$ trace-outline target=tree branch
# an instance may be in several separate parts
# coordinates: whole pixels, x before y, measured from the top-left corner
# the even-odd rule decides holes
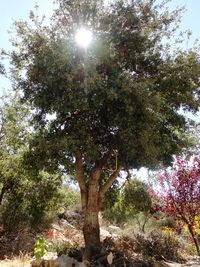
[[[98,163],[96,163],[94,168],[100,168],[102,169],[107,163],[111,157],[113,152],[113,147],[111,147],[99,161],[96,162]]]
[[[83,162],[81,153],[76,153],[75,157],[76,161],[75,162],[76,178],[78,182],[81,194],[81,199],[83,211],[86,208],[87,204],[87,188],[84,179]]]
[[[99,193],[100,198],[103,198],[104,195],[111,186],[114,181],[115,181],[118,176],[121,169],[121,168],[120,164],[117,168],[117,170],[113,173],[110,176],[102,187],[100,188]]]
[[[75,163],[76,177],[79,184],[80,189],[86,191],[86,185],[84,179],[83,164],[82,156],[81,153],[77,153],[75,157],[76,159]]]
[[[99,179],[104,166],[106,165],[111,157],[113,152],[113,148],[111,147],[104,155],[101,159],[97,161],[94,167],[91,172],[91,180],[96,181],[96,183]]]

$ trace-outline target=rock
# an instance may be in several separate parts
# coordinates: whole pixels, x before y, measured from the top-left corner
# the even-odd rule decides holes
[[[121,230],[120,227],[115,226],[113,225],[109,225],[108,227],[113,230],[117,231]]]
[[[72,211],[66,211],[63,215],[62,219],[65,219],[66,221],[77,229],[78,228],[82,228],[83,222],[83,215],[80,214],[80,213]]]
[[[102,228],[100,228],[100,235],[103,237],[110,237],[113,235],[109,234],[111,233],[106,230]]]
[[[80,266],[78,261],[73,258],[70,257],[66,255],[63,255],[61,256],[55,261],[58,266],[59,267],[78,267]]]
[[[78,221],[82,219],[82,216],[77,212],[70,211],[66,211],[64,214],[63,218],[67,220],[69,222],[74,221]]]
[[[57,231],[62,232],[64,230],[57,224],[51,224],[51,228],[56,230]]]
[[[57,252],[47,252],[47,254],[42,258],[45,260],[53,260],[57,259],[57,256],[58,258]]]
[[[43,259],[39,260],[33,260],[31,263],[31,267],[59,267],[55,261],[56,260],[46,260]]]
[[[60,219],[59,223],[65,228],[70,228],[75,229],[75,227],[66,220],[64,219]]]
[[[54,260],[47,260],[43,259],[39,260],[35,260],[31,262],[31,267],[86,267],[86,266],[83,262],[79,262],[73,258],[70,257],[66,255],[63,255]]]

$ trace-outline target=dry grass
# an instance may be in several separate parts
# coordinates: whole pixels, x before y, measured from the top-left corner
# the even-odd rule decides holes
[[[19,256],[11,258],[12,259],[8,259],[1,261],[0,262],[0,267],[28,267],[32,266],[30,265],[31,257],[27,254],[23,254],[22,252]]]

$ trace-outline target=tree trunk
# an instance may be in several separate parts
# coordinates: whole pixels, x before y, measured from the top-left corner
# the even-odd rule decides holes
[[[85,242],[85,246],[84,259],[89,260],[90,260],[95,256],[100,253],[101,246],[100,245],[100,228],[98,219],[98,215],[99,211],[94,211],[87,209],[85,212],[85,216],[83,230],[84,238]]]
[[[99,188],[98,183],[101,171],[99,169],[95,169],[95,170],[91,172],[90,179],[89,184],[88,182],[87,199],[87,204],[84,215],[85,215],[84,220],[83,232],[85,243],[85,248],[84,259],[90,260],[95,256],[100,253],[101,246],[100,245],[100,228],[98,214],[100,210],[100,207],[98,202],[99,196]]]
[[[188,225],[188,228],[194,242],[196,249],[198,257],[199,255],[200,257],[200,252],[199,243],[197,238],[193,230],[191,225]]]
[[[99,184],[100,177],[104,167],[107,163],[109,159],[112,155],[112,148],[104,156],[101,160],[100,160],[95,163],[95,167],[91,170],[89,180],[86,184],[84,177],[83,159],[81,153],[79,152],[76,153],[75,158],[76,177],[79,184],[81,195],[82,208],[84,213],[84,221],[83,232],[85,243],[85,251],[83,256],[84,260],[90,260],[101,252],[100,235],[100,228],[98,215],[101,208],[103,202],[103,198],[105,194],[112,184],[117,177],[120,171],[120,165],[116,163],[117,167],[108,178],[105,183],[101,187]]]

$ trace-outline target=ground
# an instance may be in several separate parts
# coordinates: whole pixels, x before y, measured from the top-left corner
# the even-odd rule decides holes
[[[148,258],[134,252],[132,248],[133,247],[133,243],[127,239],[120,236],[116,234],[111,236],[107,230],[102,228],[101,234],[101,238],[103,242],[103,246],[113,252],[115,260],[115,267],[129,266],[142,267],[146,266],[153,267],[185,267],[189,266],[191,267],[200,266],[196,262],[191,260],[186,263],[180,263],[161,261],[156,260],[153,258]],[[27,229],[20,229],[16,235],[1,233],[0,238],[0,267],[31,267],[30,263],[33,258],[33,248],[36,238],[36,234],[32,232]],[[59,244],[65,244],[65,248],[73,247],[75,253],[73,252],[76,258],[77,256],[77,251],[81,252],[81,249],[84,245],[82,231],[78,229],[73,225],[64,220],[60,220],[60,221],[53,223],[49,229],[43,230],[43,235],[50,243],[52,247],[62,250],[64,248]],[[20,249],[24,253],[19,253]],[[19,255],[14,257],[12,255]],[[107,265],[100,265],[103,266],[109,266]]]

